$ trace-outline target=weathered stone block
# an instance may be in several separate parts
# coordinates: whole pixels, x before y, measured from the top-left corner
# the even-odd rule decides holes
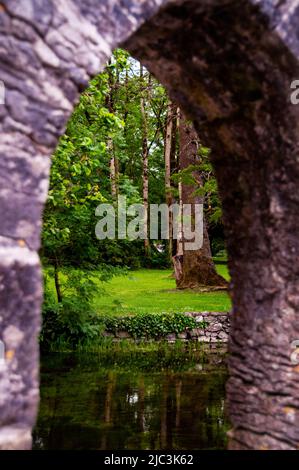
[[[188,332],[181,332],[183,333],[178,333],[177,336],[178,339],[183,340],[187,339],[188,334],[186,333]]]
[[[206,329],[207,332],[217,332],[222,330],[222,324],[217,322],[218,323],[211,323]]]
[[[126,331],[118,331],[116,335],[117,338],[122,339],[126,339],[131,337],[129,333]]]
[[[170,343],[174,343],[176,340],[176,334],[169,334],[164,338]]]
[[[226,332],[222,331],[221,330],[218,334],[218,339],[222,341],[227,342],[228,340],[228,334]]]
[[[196,315],[195,317],[195,321],[198,323],[203,322],[204,318],[203,315]]]
[[[199,336],[198,339],[199,342],[208,343],[210,343],[210,338],[205,336]]]

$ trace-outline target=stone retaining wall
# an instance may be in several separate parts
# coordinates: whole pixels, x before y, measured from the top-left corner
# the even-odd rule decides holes
[[[206,343],[227,343],[228,339],[230,320],[228,312],[185,312],[184,315],[194,318],[199,327],[191,330],[187,328],[184,332],[177,334],[173,333],[166,336],[166,340],[171,343],[175,342],[178,339],[184,341],[196,341]],[[131,337],[127,331],[119,331],[114,336],[112,333],[104,332],[104,336],[111,336],[118,340],[123,339],[130,339]]]
[[[168,340],[173,342],[175,339],[190,340],[197,341],[207,343],[226,343],[228,339],[230,320],[228,312],[186,312],[185,315],[189,316],[194,318],[196,322],[200,325],[204,322],[205,326],[186,331],[177,335],[169,335]]]

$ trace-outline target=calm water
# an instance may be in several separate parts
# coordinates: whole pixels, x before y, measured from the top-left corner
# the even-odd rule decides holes
[[[226,444],[225,434],[228,427],[224,407],[224,391],[227,374],[224,357],[218,354],[207,354],[143,353],[132,355],[121,353],[108,354],[92,354],[88,355],[54,354],[43,357],[41,375],[41,401],[39,417],[34,433],[34,449],[102,449],[106,450],[129,449],[224,449]]]

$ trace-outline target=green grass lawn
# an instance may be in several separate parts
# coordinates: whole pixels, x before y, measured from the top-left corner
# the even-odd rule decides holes
[[[119,276],[112,279],[105,287],[107,293],[103,296],[95,297],[95,307],[99,313],[112,313],[119,315],[134,313],[184,312],[185,311],[228,311],[231,306],[231,302],[227,292],[223,291],[197,293],[190,290],[186,291],[175,291],[175,280],[170,277],[172,270],[144,270],[132,271],[126,276]],[[228,279],[228,274],[226,265],[218,265],[217,270],[222,276]]]

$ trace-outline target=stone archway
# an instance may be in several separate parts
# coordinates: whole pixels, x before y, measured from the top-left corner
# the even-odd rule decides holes
[[[0,315],[1,337],[6,347],[6,362],[0,366],[0,448],[29,448],[31,443],[30,432],[35,420],[38,398],[38,358],[37,335],[39,330],[42,293],[38,251],[42,208],[46,198],[50,156],[80,93],[92,75],[98,73],[114,47],[122,43],[155,74],[194,122],[203,140],[211,146],[223,204],[232,279],[233,316],[230,346],[230,378],[227,391],[232,425],[230,448],[281,449],[297,449],[299,441],[299,368],[291,362],[292,341],[299,338],[298,314],[299,302],[299,241],[297,235],[299,216],[297,188],[299,180],[298,152],[299,148],[299,107],[290,103],[290,82],[298,77],[299,42],[296,29],[299,17],[299,0],[285,0],[274,4],[265,0],[148,0],[123,2],[119,0],[90,1],[70,0],[4,0],[0,5],[1,64],[0,77],[6,88],[5,106],[0,105],[1,142],[0,191],[1,232],[0,241]]]

